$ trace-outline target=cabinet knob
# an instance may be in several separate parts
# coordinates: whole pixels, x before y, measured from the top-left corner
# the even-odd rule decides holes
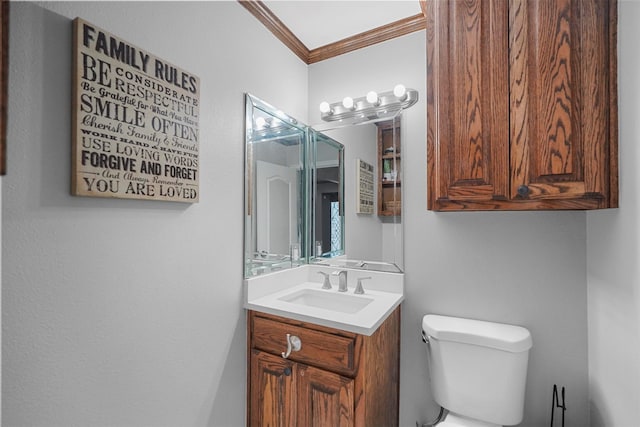
[[[517,194],[522,197],[524,197],[528,196],[529,192],[529,187],[526,185],[520,185],[517,190]]]
[[[290,367],[286,367],[283,372],[285,376],[290,376],[292,372],[291,368]]]

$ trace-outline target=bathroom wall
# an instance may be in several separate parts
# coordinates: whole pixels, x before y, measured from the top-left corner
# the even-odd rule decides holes
[[[591,426],[596,427],[614,426],[624,427],[637,425],[640,418],[640,304],[640,252],[639,248],[640,236],[640,176],[638,172],[640,153],[638,146],[640,139],[640,82],[640,59],[637,54],[637,41],[640,37],[640,1],[620,1],[619,6],[618,50],[620,187],[620,209],[587,213],[587,265],[589,329],[589,381]]]
[[[2,179],[3,426],[10,427],[116,426],[120,427],[243,426],[245,413],[245,321],[242,307],[244,94],[245,90],[304,120],[307,114],[307,67],[236,2],[63,2],[43,3],[11,2],[8,155],[8,175]],[[201,77],[200,160],[200,204],[71,197],[70,193],[71,101],[71,18],[78,16]]]
[[[386,91],[400,82],[419,91],[420,102],[405,112],[403,133],[404,203],[403,217],[405,234],[406,301],[403,305],[401,363],[400,425],[406,427],[432,419],[437,413],[428,389],[425,350],[420,338],[422,316],[428,312],[523,325],[531,331],[534,345],[531,351],[523,426],[532,427],[549,425],[553,383],[566,387],[567,408],[566,426],[583,427],[588,425],[586,274],[586,221],[584,212],[537,212],[435,213],[426,210],[425,33],[419,32],[309,66],[309,122],[319,121],[318,105],[323,99],[333,102],[345,96],[363,96],[368,90]]]
[[[533,338],[524,426],[548,425],[553,382],[567,387],[567,426],[587,426],[586,214],[579,212],[516,213],[435,213],[426,211],[426,166],[424,100],[424,33],[413,34],[307,67],[235,2],[69,2],[33,3],[11,2],[9,173],[2,181],[3,426],[240,426],[244,424],[246,339],[241,290],[242,272],[243,92],[248,91],[300,119],[315,123],[318,102],[365,94],[370,89],[384,91],[401,82],[420,91],[421,101],[405,114],[404,154],[406,302],[403,306],[401,394],[401,426],[412,426],[437,414],[428,392],[424,349],[419,336],[422,314],[433,312],[519,324],[530,328]],[[193,205],[129,200],[103,200],[70,196],[71,19],[77,15],[201,77],[201,202]],[[624,253],[627,278],[639,279],[630,254]],[[619,221],[604,214],[589,215],[589,223]],[[624,321],[637,321],[637,304],[625,311]],[[604,262],[598,276],[616,279]],[[636,224],[628,215],[618,231],[622,241],[623,225]],[[633,100],[627,100],[629,113],[638,113]],[[590,259],[596,248],[590,233]],[[612,342],[621,349],[622,333]],[[637,286],[625,289],[628,296],[637,291]],[[614,306],[626,300],[623,292]]]

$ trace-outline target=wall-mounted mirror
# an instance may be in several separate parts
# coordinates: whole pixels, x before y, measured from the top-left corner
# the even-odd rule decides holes
[[[347,267],[394,272],[403,272],[403,242],[402,209],[401,114],[398,112],[390,117],[356,124],[329,123],[313,126],[320,134],[344,146],[344,241],[344,258],[315,258],[313,262]]]
[[[247,93],[246,97],[245,138],[245,277],[249,277],[267,272],[290,267],[301,262],[306,255],[305,250],[307,239],[305,235],[307,206],[305,206],[306,194],[307,172],[305,168],[307,127],[296,120],[255,97]]]
[[[402,200],[401,125],[400,112],[386,115],[383,119],[355,124],[334,123],[311,128],[251,95],[246,94],[245,162],[245,278],[313,262],[336,266],[402,273],[403,251],[401,209]]]

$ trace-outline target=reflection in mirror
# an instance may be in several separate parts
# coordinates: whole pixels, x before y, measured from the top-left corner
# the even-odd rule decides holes
[[[403,272],[403,232],[401,216],[402,192],[401,141],[401,113],[392,117],[355,125],[351,123],[345,126],[338,123],[323,124],[314,126],[324,136],[340,143],[344,146],[344,213],[344,257],[330,258],[325,255],[321,258],[316,258],[314,262],[343,267],[361,268],[371,270]],[[357,172],[360,165],[370,166],[373,171],[372,177]],[[363,204],[369,197],[373,199],[373,209],[363,209]]]
[[[306,244],[304,230],[305,206],[305,151],[306,127],[290,117],[251,95],[246,94],[245,159],[245,277],[290,267],[297,264],[305,256],[304,249]]]
[[[312,242],[314,242],[312,253],[317,257],[332,257],[344,255],[344,184],[343,180],[344,174],[344,149],[343,145],[324,134],[311,130],[310,134],[315,153],[314,159],[311,163],[314,177],[312,191],[313,235]]]

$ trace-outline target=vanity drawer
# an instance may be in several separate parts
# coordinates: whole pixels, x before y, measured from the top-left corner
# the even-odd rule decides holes
[[[257,316],[252,316],[252,346],[257,349],[280,356],[287,351],[287,334],[300,338],[302,344],[300,351],[292,351],[288,359],[346,375],[353,375],[356,370],[356,337],[346,337],[287,323],[272,320]]]

